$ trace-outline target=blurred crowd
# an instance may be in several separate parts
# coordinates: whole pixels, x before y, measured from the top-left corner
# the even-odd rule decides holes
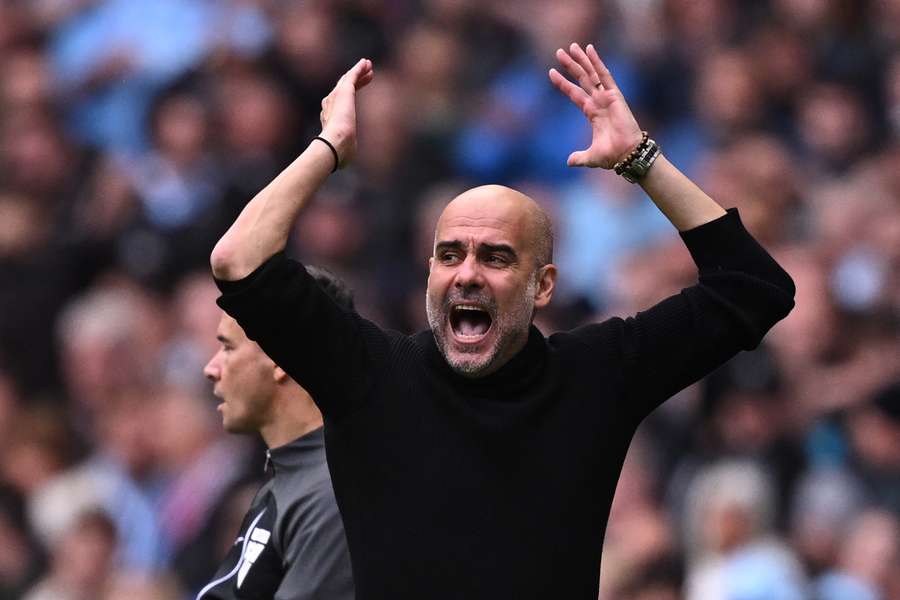
[[[537,322],[545,334],[606,316],[633,314],[696,280],[696,271],[674,230],[638,188],[607,172],[568,169],[565,158],[590,140],[583,116],[548,83],[555,49],[573,41],[596,44],[639,119],[671,159],[725,206],[737,206],[748,228],[797,281],[797,307],[754,352],[741,355],[665,404],[641,427],[623,471],[605,541],[601,600],[887,600],[900,599],[900,1],[894,0],[295,0],[2,0],[0,15],[0,600],[192,598],[230,545],[264,467],[259,441],[223,434],[202,366],[216,349],[217,294],[208,269],[209,250],[244,204],[318,134],[319,104],[342,72],[360,56],[373,59],[377,77],[359,98],[360,147],[355,166],[332,177],[296,226],[289,252],[309,263],[328,266],[352,283],[361,313],[385,326],[410,332],[424,327],[424,282],[434,220],[445,202],[468,186],[495,181],[523,189],[548,209],[557,225],[558,296]]]

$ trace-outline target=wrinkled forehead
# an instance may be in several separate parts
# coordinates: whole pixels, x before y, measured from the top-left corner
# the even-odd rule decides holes
[[[435,232],[435,243],[443,241],[481,242],[506,243],[519,250],[528,246],[531,229],[529,212],[524,204],[516,199],[499,195],[495,197],[480,195],[472,197],[457,197],[445,208],[438,221]]]

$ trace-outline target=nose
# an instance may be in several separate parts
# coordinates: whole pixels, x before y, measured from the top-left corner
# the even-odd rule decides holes
[[[456,270],[454,283],[455,287],[465,290],[479,289],[483,287],[484,283],[482,273],[476,257],[470,253]]]
[[[218,381],[220,373],[218,366],[215,363],[215,357],[213,357],[205,366],[203,369],[204,376],[209,380],[213,382]]]

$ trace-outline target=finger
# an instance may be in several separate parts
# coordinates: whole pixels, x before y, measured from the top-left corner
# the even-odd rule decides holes
[[[555,69],[551,68],[549,72],[549,76],[553,84],[574,103],[581,108],[588,97],[587,93],[580,87],[571,82]]]
[[[370,70],[362,75],[356,82],[356,89],[358,90],[367,85],[374,79],[374,71]]]
[[[359,85],[359,81],[366,73],[371,71],[372,67],[371,61],[364,58],[358,61],[345,75],[346,80],[353,84],[358,89]]]
[[[558,48],[556,56],[560,63],[564,66],[571,76],[577,80],[584,90],[590,90],[593,86],[595,82],[590,80],[589,76],[581,66],[564,50]]]
[[[599,77],[599,80],[605,89],[612,89],[616,87],[615,81],[610,72],[599,56],[596,50],[592,44],[587,45],[587,55]]]
[[[589,81],[589,88],[596,89],[598,83],[602,83],[600,80],[595,68],[582,48],[577,43],[572,43],[570,46],[570,55],[573,57],[586,73]]]

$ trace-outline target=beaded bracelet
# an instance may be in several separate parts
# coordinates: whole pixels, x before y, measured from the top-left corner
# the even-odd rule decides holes
[[[656,141],[648,137],[647,131],[642,132],[642,139],[638,146],[624,159],[614,166],[615,172],[631,183],[636,183],[645,176],[660,154],[660,148]]]
[[[624,158],[615,164],[613,168],[617,175],[621,175],[629,166],[647,144],[649,137],[647,131],[642,131],[642,138],[639,144]]]

